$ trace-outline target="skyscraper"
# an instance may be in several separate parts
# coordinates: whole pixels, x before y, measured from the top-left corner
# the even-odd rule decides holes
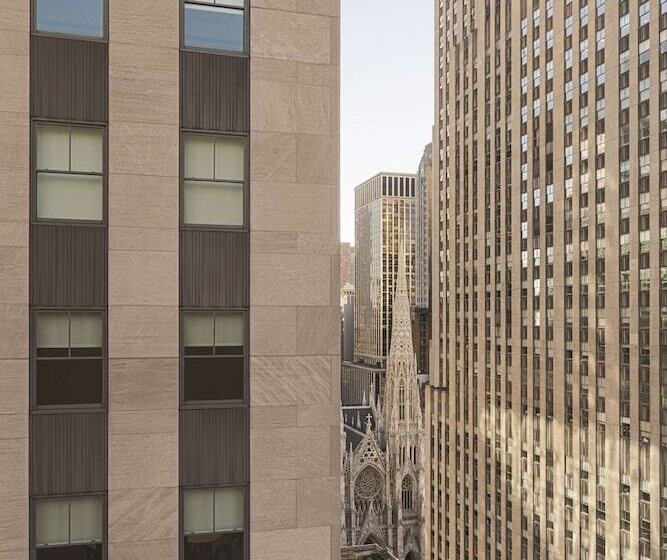
[[[589,0],[485,2],[474,0],[441,0],[436,3],[436,123],[433,149],[436,178],[433,289],[433,349],[426,403],[426,441],[428,445],[426,558],[436,559],[667,559],[667,141],[667,1]]]
[[[0,559],[200,559],[337,558],[340,550],[339,465],[339,297],[338,184],[339,10],[337,1],[272,3],[243,1],[0,0]]]

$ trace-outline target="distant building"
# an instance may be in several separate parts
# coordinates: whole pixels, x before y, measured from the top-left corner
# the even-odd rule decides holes
[[[341,321],[342,331],[341,341],[342,347],[341,355],[343,361],[352,361],[354,350],[354,286],[348,283],[343,286],[341,293],[341,303],[342,323]]]
[[[399,236],[404,233],[406,238],[406,258],[407,287],[410,303],[414,305],[414,249],[416,176],[412,174],[380,173],[356,187],[355,192],[355,339],[354,362],[375,366],[380,369],[384,369],[390,344],[394,282],[398,268],[398,254]]]
[[[355,279],[355,246],[347,242],[342,242],[340,249],[340,285],[342,289],[346,284],[350,284],[354,285]]]

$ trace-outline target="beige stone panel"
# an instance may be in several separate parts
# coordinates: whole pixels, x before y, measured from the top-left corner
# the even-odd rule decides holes
[[[171,228],[175,229],[178,222],[178,199],[179,195],[177,182],[171,179],[141,175],[111,175],[109,179],[109,191],[113,195],[109,197],[109,218],[110,230],[115,226],[131,226],[151,228]]]
[[[267,58],[251,58],[250,73],[251,81],[265,81],[294,82],[297,80],[297,62],[284,60],[279,60]]]
[[[111,226],[109,229],[109,252],[135,252],[142,253],[147,252],[151,253],[160,252],[173,252],[178,245],[179,240],[178,235],[178,230],[174,228],[146,228],[124,227],[115,227]]]
[[[293,405],[287,406],[254,406],[250,408],[251,422],[251,429],[257,429],[276,428],[295,427],[297,422],[297,407]]]
[[[331,62],[331,28],[329,18],[320,16],[283,12],[265,9],[252,9],[251,56],[296,61],[327,64]]]
[[[110,489],[109,494],[108,517],[108,532],[110,545],[117,543],[127,543],[141,541],[166,541],[178,538],[178,520],[179,508],[178,487],[171,488],[137,488],[118,490]],[[142,557],[135,554],[132,558],[137,559]]]
[[[255,229],[285,231],[330,232],[333,227],[331,220],[332,215],[330,211],[336,191],[335,186],[314,186],[304,187],[299,185],[284,183],[254,181],[251,190],[251,227]]]
[[[340,328],[341,322],[340,309],[332,306],[322,307],[312,307],[297,307],[297,353],[301,355],[335,354],[340,352]]]
[[[335,233],[314,233],[300,232],[298,235],[296,252],[303,254],[337,255],[340,249],[340,243],[337,231]],[[335,271],[332,270],[333,278],[337,278]],[[336,289],[338,289],[338,280],[334,282]],[[337,230],[337,222],[334,222],[335,228]]]
[[[21,496],[8,497],[0,496],[2,507],[0,507],[0,559],[5,560],[28,560],[29,518],[29,513],[28,490],[26,485]]]
[[[4,222],[0,221],[0,247],[19,247],[23,248],[28,247],[29,243],[28,230],[27,222]]]
[[[329,476],[331,472],[331,431],[329,427],[306,427],[300,428],[251,429],[251,481],[260,480],[275,480]]]
[[[134,560],[153,559],[178,558],[179,544],[179,539],[174,538],[166,540],[122,542],[112,543],[108,545],[109,557],[112,560]]]
[[[291,528],[297,528],[297,480],[285,480],[265,481],[257,480],[250,487],[252,507],[250,513],[251,517],[250,524],[252,531],[262,531]]]
[[[289,355],[296,353],[296,334],[297,316],[295,307],[255,307],[250,325],[250,351],[253,356],[282,355]],[[280,325],[280,329],[276,329],[276,325]]]
[[[252,5],[255,8],[266,8],[280,10],[292,11],[296,11],[297,0],[253,0]]]
[[[15,167],[10,168],[4,167],[0,173],[0,206],[1,210],[0,219],[3,222],[8,221],[26,223],[29,219],[28,171],[26,167]],[[0,146],[5,150],[4,141],[0,136]],[[26,226],[24,233],[26,238],[26,247],[27,243],[28,230]],[[23,155],[27,157],[27,150]],[[24,140],[27,142],[27,135]]]
[[[0,55],[21,56],[28,56],[29,46],[29,37],[28,30],[23,30],[4,26],[8,25],[3,21],[0,25],[0,29],[2,32],[0,34]],[[6,8],[2,7],[4,11]]]
[[[28,113],[28,105],[29,77],[26,71],[27,67],[27,57],[24,55],[11,55],[0,51],[0,69],[2,69],[2,78],[0,81],[0,111],[7,111],[24,113]]]
[[[25,37],[30,31],[30,3],[24,0],[20,2],[9,0],[3,0],[2,4],[3,16],[0,20],[0,30],[5,31],[16,31],[22,33]]]
[[[178,51],[174,49],[158,48],[145,45],[140,49],[133,45],[112,43],[109,53],[109,72],[110,102],[109,111],[111,120],[119,119],[123,121],[165,124],[169,123],[177,125],[179,121],[179,96]]]
[[[23,247],[4,247],[0,246],[0,303],[19,303],[28,301],[28,249]]]
[[[0,316],[2,319],[0,322],[0,355],[4,359],[15,359],[28,358],[28,306],[26,299],[26,304],[0,304]]]
[[[340,76],[339,67],[330,65],[305,63],[297,63],[297,82],[301,84],[321,86],[332,87],[338,87],[340,82]]]
[[[338,115],[333,102],[334,94],[338,92],[332,88],[299,84],[297,87],[297,97],[296,101],[297,113],[297,130],[301,133],[316,135],[327,135],[335,133],[336,129],[336,125],[334,121],[334,115]]]
[[[9,414],[2,413],[0,416],[0,440],[5,440],[15,438],[28,438],[28,415],[23,413]]]
[[[253,80],[251,84],[251,97],[252,101],[251,120],[251,130],[255,131],[295,133],[297,129],[297,123],[296,119],[297,109],[296,99],[297,93],[295,84],[286,82]]]
[[[110,411],[109,416],[109,433],[110,437],[125,435],[160,434],[167,433],[174,433],[178,432],[178,417],[173,410],[165,409],[145,409],[147,410],[124,411]]]
[[[337,184],[339,172],[339,141],[336,136],[316,135],[310,135],[298,134],[297,139],[297,181],[301,183],[330,184]]]
[[[332,387],[332,402],[339,408],[341,401],[341,354],[336,354],[338,355],[330,356],[332,381],[331,385]],[[337,421],[338,419],[338,413],[337,415]]]
[[[28,382],[29,378],[28,369],[28,360],[0,359],[0,401],[2,408],[0,409],[3,414],[27,414],[28,408]]]
[[[339,0],[296,0],[297,5],[296,10],[301,12],[338,17],[340,13],[340,7]]]
[[[332,280],[330,257],[325,255],[251,254],[251,300],[254,305],[271,305],[276,302],[280,302],[285,305],[329,305]]]
[[[126,306],[116,305],[109,308],[109,355],[113,358],[159,358],[178,357],[179,353],[178,342],[178,306]],[[171,375],[178,376],[176,371]]]
[[[109,477],[108,481],[110,490],[156,488],[174,486],[178,480],[178,434],[176,430],[170,433],[123,435],[109,435]],[[110,415],[110,423],[113,415]],[[110,426],[110,432],[114,427]]]
[[[274,132],[254,132],[251,137],[251,161],[250,175],[252,181],[266,181],[295,182],[297,178],[297,138],[295,134]]]
[[[178,291],[178,253],[174,251],[170,252],[163,252],[109,251],[109,304],[161,306],[177,305],[176,295]]]
[[[305,560],[318,559],[323,560],[331,557],[330,526],[322,527],[292,529],[284,530],[251,532],[251,543],[252,557],[257,559],[286,560]]]
[[[304,479],[297,481],[297,511],[299,527],[311,527],[336,524],[340,518],[340,479],[336,477]]]
[[[146,9],[146,5],[134,0],[115,0],[109,4],[109,28],[110,44],[121,43],[129,43],[143,47],[150,45],[156,47],[166,47],[174,49],[179,49],[179,3],[168,0],[157,0],[151,3],[150,9]]]
[[[171,184],[170,190],[176,198],[178,194],[179,139],[177,126],[172,125],[161,125],[142,123],[119,122],[111,120],[109,127],[109,170],[111,175],[118,174],[148,175],[159,177],[171,177],[171,182],[165,179],[165,189]]]
[[[251,231],[251,254],[295,253],[297,252],[297,246],[298,234],[295,232],[277,232]]]
[[[28,178],[27,171],[29,159],[29,140],[28,119],[27,114],[4,112],[0,112],[0,167],[5,174],[5,168],[12,169],[20,169],[26,174],[20,182],[27,189]],[[27,191],[25,195],[27,199]]]
[[[152,412],[163,409],[172,409],[174,416],[179,400],[179,363],[177,358],[157,359],[120,359],[110,358],[109,363],[109,399],[112,404],[113,411],[143,411],[148,409]]]
[[[292,356],[288,357],[251,357],[250,366],[252,374],[251,393],[251,406],[275,406],[295,404],[325,404],[330,402],[331,388],[330,364],[327,358],[322,356],[307,356],[302,357]]]
[[[330,403],[325,404],[309,405],[297,405],[297,423],[298,427],[317,426],[338,425],[340,413],[340,402]]]
[[[24,419],[22,427],[13,427],[19,430],[16,435],[20,435],[21,437],[0,438],[0,504],[11,498],[27,497],[28,493],[28,446],[27,415],[22,415]],[[2,513],[2,507],[0,507],[0,516]]]

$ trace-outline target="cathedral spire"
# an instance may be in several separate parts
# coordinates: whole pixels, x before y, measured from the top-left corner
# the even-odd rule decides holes
[[[399,257],[398,270],[395,287],[392,314],[392,331],[390,353],[389,359],[399,354],[410,357],[413,355],[413,348],[411,324],[410,309],[410,301],[406,278],[406,267],[405,234],[401,234],[399,240]]]

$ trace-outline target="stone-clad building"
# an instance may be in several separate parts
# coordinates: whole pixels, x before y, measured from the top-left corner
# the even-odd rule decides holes
[[[349,550],[364,551],[366,546],[374,544],[399,559],[418,560],[422,558],[422,491],[423,485],[422,460],[422,415],[417,378],[417,366],[412,339],[409,295],[407,286],[405,241],[400,239],[398,271],[393,306],[393,319],[390,351],[387,360],[386,382],[383,395],[372,385],[369,405],[343,410],[343,415],[352,414],[345,422],[342,483],[343,495],[342,545]],[[359,418],[364,411],[367,417]]]

